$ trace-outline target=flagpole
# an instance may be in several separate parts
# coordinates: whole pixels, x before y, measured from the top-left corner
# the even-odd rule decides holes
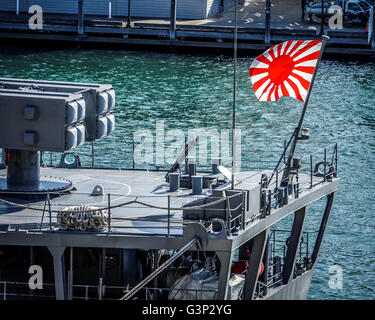
[[[327,35],[323,35],[322,38],[322,45],[321,49],[316,66],[314,70],[314,71],[307,95],[305,100],[304,105],[300,118],[298,125],[294,132],[294,137],[288,157],[286,165],[286,169],[284,172],[283,183],[288,178],[292,160],[294,155],[295,150],[299,135],[302,125],[306,111],[313,86],[314,82],[320,62],[322,58],[326,43],[329,38]]]
[[[239,0],[235,0],[235,15],[234,22],[235,20],[234,35],[234,64],[233,85],[233,101],[232,122],[232,165],[231,184],[231,188],[234,189],[234,177],[236,161],[236,139],[235,135],[236,121],[236,80],[237,58],[237,4],[238,6],[237,1]]]

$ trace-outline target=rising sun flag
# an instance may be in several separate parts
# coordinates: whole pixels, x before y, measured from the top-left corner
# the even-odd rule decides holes
[[[305,103],[309,92],[315,69],[319,60],[323,41],[321,40],[309,40],[305,41],[301,40],[299,41],[287,41],[274,46],[256,58],[252,62],[249,73],[252,84],[256,95],[259,101],[276,101],[282,96],[287,96],[295,98]]]

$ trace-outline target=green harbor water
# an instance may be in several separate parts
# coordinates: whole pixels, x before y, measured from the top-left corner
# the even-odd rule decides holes
[[[149,129],[155,134],[156,120],[164,121],[165,129],[181,129],[185,132],[190,128],[204,128],[222,130],[231,128],[232,112],[233,60],[227,57],[212,55],[197,55],[122,51],[118,50],[75,49],[63,50],[20,49],[0,47],[0,77],[7,77],[80,82],[111,83],[116,91],[116,131],[111,137],[95,143],[96,165],[108,167],[132,167],[132,135],[139,129]],[[302,156],[338,141],[339,159],[338,171],[341,182],[308,297],[312,299],[375,299],[375,293],[375,122],[375,65],[371,63],[329,61],[324,60],[319,70],[304,123],[311,131],[311,138],[298,144],[297,154]],[[299,101],[285,97],[277,102],[259,103],[254,95],[248,75],[248,71],[253,57],[249,56],[238,60],[237,126],[241,131],[241,168],[273,168],[281,153],[284,140],[288,139],[298,121],[302,105]],[[317,204],[311,208],[304,230],[313,231],[318,229],[323,204]],[[329,287],[331,266],[342,267],[343,286],[341,290]],[[87,145],[78,150],[84,165],[90,165],[91,146]],[[56,153],[54,162],[60,158]]]

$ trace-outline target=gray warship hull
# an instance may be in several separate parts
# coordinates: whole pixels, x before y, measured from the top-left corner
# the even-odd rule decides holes
[[[240,299],[306,299],[327,223],[331,212],[334,196],[339,184],[339,178],[299,174],[299,194],[286,194],[287,199],[281,204],[279,195],[270,197],[268,192],[276,186],[263,191],[266,201],[256,201],[262,194],[259,181],[269,172],[243,172],[236,174],[239,180],[235,190],[239,191],[247,203],[239,202],[238,214],[232,214],[225,205],[223,214],[216,204],[215,213],[207,211],[208,207],[202,207],[203,200],[214,196],[211,189],[204,189],[201,195],[192,195],[191,188],[169,193],[169,185],[164,181],[165,171],[124,170],[81,168],[41,168],[41,174],[63,177],[71,181],[76,189],[56,197],[16,200],[9,194],[1,200],[0,230],[0,247],[3,252],[1,270],[2,298],[12,298],[12,283],[24,283],[26,293],[18,289],[19,294],[37,298],[44,290],[29,290],[27,281],[30,277],[27,266],[39,264],[47,270],[44,279],[51,282],[43,287],[51,296],[60,299],[90,298],[101,299],[108,297],[118,298],[158,268],[166,260],[192,240],[197,239],[184,253],[186,261],[197,253],[197,261],[202,260],[201,253],[217,257],[220,266],[216,269],[217,279],[213,297],[220,300],[231,298],[230,290],[231,268],[245,246],[251,249],[251,257],[240,295]],[[62,208],[81,204],[108,209],[110,216],[107,227],[99,232],[60,230],[56,215]],[[164,269],[162,277],[156,277],[136,293],[139,299],[167,298],[174,283],[178,278],[176,271],[179,267],[182,275],[193,271],[191,264],[181,267],[181,263]],[[328,198],[312,251],[301,256],[301,240],[308,205],[322,198]],[[271,228],[290,215],[294,217],[284,257],[277,258],[270,248],[276,231]],[[22,273],[13,274],[12,259],[19,260],[19,254],[14,258],[11,251],[16,247],[23,248],[24,269]],[[105,191],[104,195],[92,196],[92,188],[99,184]],[[265,279],[258,275],[261,263],[267,271]],[[214,192],[229,190],[231,184],[225,183]],[[201,173],[221,180],[220,174]],[[222,195],[225,204],[230,196]],[[213,222],[221,226],[212,228]]]

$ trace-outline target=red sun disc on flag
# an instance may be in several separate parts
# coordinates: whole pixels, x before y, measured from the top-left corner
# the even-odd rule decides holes
[[[252,84],[256,95],[259,101],[276,101],[282,96],[288,96],[293,97],[301,101],[305,101],[320,53],[322,46],[322,40],[310,40],[306,41],[287,41],[274,46],[269,49],[261,55],[254,59],[251,65],[249,73]]]

